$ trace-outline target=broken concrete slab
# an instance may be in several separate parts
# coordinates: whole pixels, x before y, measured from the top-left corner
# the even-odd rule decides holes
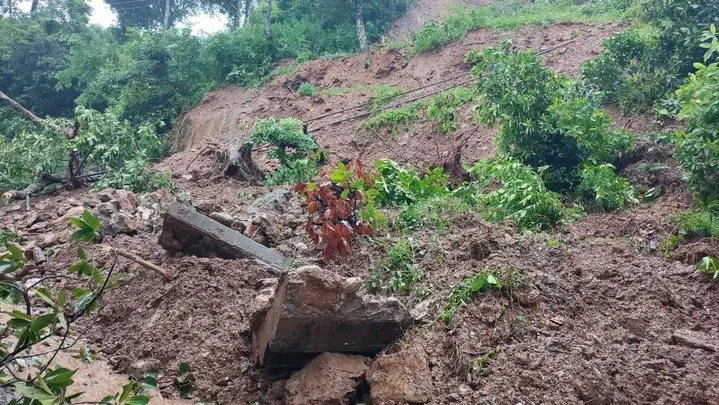
[[[159,238],[159,243],[162,247],[171,252],[181,251],[189,255],[202,256],[208,256],[212,254],[228,259],[249,259],[270,267],[281,270],[289,268],[291,261],[272,249],[267,248],[253,241],[249,238],[196,211],[193,207],[177,203],[172,203],[164,217],[162,233]]]
[[[362,383],[368,367],[363,356],[334,353],[323,353],[311,361],[301,370],[293,374],[285,384],[285,405],[345,405],[349,403],[357,403],[357,387]]]
[[[375,355],[400,336],[411,321],[408,312],[396,298],[382,298],[360,295],[362,280],[358,278],[347,278],[315,266],[307,266],[283,274],[273,297],[268,297],[266,293],[255,304],[262,308],[255,312],[252,321],[253,343],[260,363],[268,368],[297,367],[318,354],[327,352]]]

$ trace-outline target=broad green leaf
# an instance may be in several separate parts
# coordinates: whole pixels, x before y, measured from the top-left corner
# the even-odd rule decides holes
[[[88,228],[84,228],[78,230],[73,233],[73,239],[80,242],[88,242],[92,241],[95,237],[96,236],[96,232],[92,229]]]
[[[86,224],[92,229],[97,232],[99,232],[101,225],[100,220],[95,216],[88,210],[85,210],[82,216]]]
[[[92,229],[89,225],[79,218],[75,217],[70,217],[69,220],[71,224],[80,230],[92,230]]]
[[[60,387],[64,388],[69,386],[73,384],[72,378],[78,370],[72,370],[64,368],[59,368],[52,371],[45,375],[44,379],[47,384],[51,386]]]
[[[77,251],[77,255],[79,259],[85,261],[87,260],[87,256],[85,251],[82,247],[78,247]]]
[[[149,403],[149,397],[142,395],[136,395],[129,398],[126,403],[128,405],[145,405]]]
[[[38,316],[31,322],[30,326],[30,330],[35,332],[39,332],[54,322],[57,318],[56,314],[52,313],[53,314],[47,314]]]

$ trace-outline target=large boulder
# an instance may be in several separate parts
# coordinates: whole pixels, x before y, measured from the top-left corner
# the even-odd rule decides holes
[[[357,388],[363,380],[368,367],[363,356],[332,353],[324,353],[314,359],[298,372],[294,373],[286,383],[285,388],[285,405],[345,405],[349,403],[356,403]]]
[[[283,274],[273,297],[268,298],[266,292],[260,299],[265,305],[254,314],[252,322],[253,342],[260,363],[268,368],[301,366],[304,362],[324,352],[347,353],[373,355],[378,353],[400,336],[411,321],[408,312],[396,298],[378,298],[360,294],[362,280],[358,278],[346,278],[315,266],[308,266]]]
[[[433,388],[433,384],[426,354],[423,349],[416,347],[411,349],[379,357],[373,363],[367,375],[367,381],[370,386],[370,394],[373,405],[400,405],[408,403],[417,404],[423,404],[429,402]]]

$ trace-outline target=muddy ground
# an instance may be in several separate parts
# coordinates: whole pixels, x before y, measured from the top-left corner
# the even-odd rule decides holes
[[[590,215],[553,234],[519,235],[507,224],[486,224],[473,214],[457,219],[447,231],[435,235],[427,229],[412,236],[415,249],[427,252],[416,260],[425,275],[429,315],[387,351],[419,346],[428,353],[434,386],[431,404],[719,404],[719,353],[710,346],[719,338],[719,284],[695,272],[693,264],[667,258],[651,247],[671,232],[670,214],[689,208],[691,199],[681,185],[680,174],[669,152],[640,151],[638,160],[622,168],[631,179],[632,165],[659,160],[669,161],[669,168],[657,180],[667,191],[653,203],[617,213]],[[249,315],[258,283],[272,274],[249,262],[170,255],[157,245],[158,228],[115,238],[112,242],[168,269],[173,276],[168,280],[123,260],[121,269],[129,276],[122,286],[106,295],[96,326],[87,336],[91,345],[122,372],[138,367],[158,367],[162,373],[160,384],[166,397],[179,396],[171,383],[180,362],[188,362],[196,372],[195,398],[222,404],[281,404],[284,375],[268,376],[254,364],[250,350]],[[408,58],[399,51],[373,50],[368,70],[361,55],[309,62],[260,89],[225,88],[208,94],[202,103],[179,118],[173,145],[177,152],[157,166],[171,169],[183,198],[211,201],[239,220],[248,219],[246,204],[268,189],[217,176],[212,169],[215,152],[234,139],[246,137],[252,122],[267,116],[311,118],[366,103],[371,92],[366,87],[384,82],[408,89],[465,73],[464,55],[471,47],[485,47],[509,36],[519,45],[541,50],[571,40],[573,32],[591,34],[544,56],[546,63],[557,71],[575,75],[581,62],[593,56],[602,40],[622,27],[565,24],[501,34],[481,29],[437,52]],[[356,111],[311,122],[310,129],[329,154],[331,161],[359,158],[366,162],[383,157],[422,167],[438,164],[449,155],[457,136],[473,133],[462,158],[467,162],[493,154],[491,129],[477,128],[469,112],[464,112],[456,137],[441,137],[431,123],[419,122],[391,137],[386,133],[370,134],[356,128],[357,120],[326,126],[335,120],[351,117]],[[435,319],[450,288],[463,278],[489,269],[519,270],[522,279],[509,291],[484,293],[456,313],[449,325]],[[296,228],[305,217],[295,200],[282,219],[291,237],[276,247],[302,264],[318,263],[317,254]],[[366,276],[372,263],[381,257],[381,248],[359,239],[355,253],[338,264],[324,266],[347,276]],[[74,260],[75,245],[67,242],[54,249],[56,257],[31,272],[30,277],[60,272]],[[307,98],[296,95],[287,85],[299,76],[321,89],[348,89],[345,94]],[[640,133],[659,126],[651,117],[628,119],[615,113],[615,125]],[[62,215],[69,193],[39,199],[55,217]],[[3,226],[19,227],[25,214],[2,214]],[[705,343],[679,338],[688,331],[709,340]],[[410,296],[399,297],[409,307],[419,304]]]

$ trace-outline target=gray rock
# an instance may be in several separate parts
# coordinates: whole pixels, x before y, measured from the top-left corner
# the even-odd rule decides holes
[[[291,192],[288,190],[280,189],[264,195],[254,200],[247,208],[247,213],[252,214],[257,214],[263,211],[270,210],[274,210],[283,214],[285,206],[289,203],[291,196]]]

